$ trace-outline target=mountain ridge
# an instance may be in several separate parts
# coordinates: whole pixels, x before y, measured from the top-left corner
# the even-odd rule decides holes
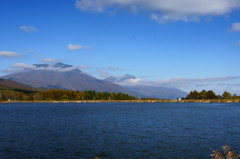
[[[39,91],[39,90],[36,89],[27,85],[22,84],[18,82],[12,80],[0,78],[0,90],[10,90],[22,92],[27,93],[31,93]]]
[[[109,92],[111,93],[116,92],[116,93],[120,92],[132,95],[132,94],[136,94],[126,89],[119,85],[103,80],[101,80],[84,73],[76,67],[71,66],[73,65],[68,65],[61,63],[51,65],[47,64],[35,64],[18,72],[13,73],[2,77],[2,78],[11,80],[38,88],[48,88],[53,89],[55,88],[60,89],[77,90],[82,91],[89,90],[93,90],[99,92]]]
[[[69,65],[61,63],[57,63],[53,64],[35,64],[17,72],[4,76],[1,78],[12,80],[22,84],[31,86],[37,88],[57,89],[76,90],[80,91],[93,90],[97,92],[122,93],[141,98],[148,98],[169,99],[173,99],[185,97],[187,93],[176,88],[169,88],[157,86],[146,86],[142,85],[126,86],[119,84],[127,83],[130,81],[139,80],[135,76],[128,74],[121,76],[113,76],[108,78],[104,80],[98,79],[83,72],[76,67]]]
[[[123,86],[125,88],[132,91],[138,93],[139,95],[140,93],[139,98],[149,98],[168,99],[173,99],[185,97],[188,93],[181,90],[177,88],[173,88],[160,86],[151,86],[142,84],[132,84],[131,82],[135,80],[137,81],[137,79],[136,77],[132,75],[127,74],[123,76],[114,76],[106,78],[105,80],[113,82]],[[126,85],[127,84],[129,85]]]

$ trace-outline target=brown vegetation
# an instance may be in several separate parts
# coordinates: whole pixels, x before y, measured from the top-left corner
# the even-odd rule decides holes
[[[212,159],[235,159],[240,158],[240,155],[239,155],[233,151],[233,150],[230,146],[226,145],[224,146],[222,146],[222,150],[212,150],[213,154],[209,155],[213,157]]]

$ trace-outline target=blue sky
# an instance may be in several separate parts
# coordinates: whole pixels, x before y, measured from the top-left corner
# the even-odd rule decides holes
[[[33,64],[61,62],[77,66],[83,71],[97,78],[105,78],[111,76],[120,76],[126,74],[135,75],[137,79],[124,85],[142,84],[159,86],[176,87],[188,91],[195,90],[210,89],[220,93],[224,91],[240,94],[240,71],[239,67],[240,51],[240,0],[194,0],[112,0],[33,0],[0,0],[0,62],[0,77]]]

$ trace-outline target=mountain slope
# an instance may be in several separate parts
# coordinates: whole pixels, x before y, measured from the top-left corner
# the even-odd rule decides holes
[[[29,86],[25,85],[22,84],[8,79],[4,79],[0,78],[0,90],[11,90],[23,92],[28,93],[36,92],[39,90],[36,90],[36,89]]]
[[[186,97],[188,93],[176,88],[157,87],[151,86],[124,86],[124,88],[128,89],[134,92],[136,92],[140,94],[144,97],[156,98],[161,99],[175,99],[179,98]]]
[[[123,86],[125,88],[131,91],[135,92],[139,94],[138,97],[143,98],[149,98],[168,99],[173,99],[185,97],[188,93],[176,88],[172,88],[157,86],[151,86],[143,85],[147,83],[142,83],[142,85],[138,83],[134,85],[133,81],[138,81],[138,80],[135,76],[127,74],[123,76],[115,76],[109,77],[104,80],[108,81],[113,82]]]
[[[53,88],[84,91],[87,90],[94,90],[100,92],[120,92],[128,94],[134,94],[132,92],[124,88],[119,85],[106,81],[98,79],[84,73],[75,67],[61,63],[58,63],[53,65],[43,64],[33,65],[33,67],[27,68],[22,71],[7,75],[3,77],[3,78],[12,80],[38,88],[40,87],[47,88]]]

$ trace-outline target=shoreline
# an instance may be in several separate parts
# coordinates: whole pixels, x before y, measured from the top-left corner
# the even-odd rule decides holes
[[[208,99],[190,100],[173,100],[162,99],[158,100],[82,100],[60,101],[0,101],[0,103],[240,103],[240,99]]]

